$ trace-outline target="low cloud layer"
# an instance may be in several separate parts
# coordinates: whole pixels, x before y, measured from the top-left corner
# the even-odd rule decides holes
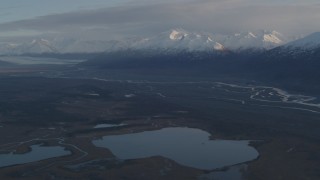
[[[277,3],[248,0],[209,0],[187,1],[184,2],[180,0],[171,2],[142,4],[137,5],[132,3],[116,7],[93,10],[82,11],[51,15],[1,24],[0,27],[0,36],[13,31],[32,31],[40,33],[71,33],[81,30],[96,29],[103,29],[107,35],[111,39],[116,37],[145,34],[149,35],[157,33],[177,27],[195,31],[205,31],[215,33],[231,33],[243,31],[262,29],[275,30],[289,34],[308,34],[316,31],[320,31],[320,25],[318,21],[320,18],[320,4],[312,3]]]

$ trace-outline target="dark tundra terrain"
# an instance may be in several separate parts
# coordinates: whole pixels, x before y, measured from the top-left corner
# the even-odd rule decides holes
[[[179,52],[178,54],[142,53],[137,51],[106,54],[100,54],[85,63],[60,65],[19,65],[6,64],[1,68],[0,87],[0,160],[0,179],[167,179],[217,179],[282,180],[320,179],[320,163],[320,117],[318,57],[317,55],[306,63],[298,60],[292,60],[289,55],[282,60],[270,58],[277,48],[267,53],[220,54]],[[210,140],[250,140],[250,146],[255,148],[259,154],[256,158],[213,169],[203,169],[184,165],[164,156],[160,155],[129,159],[121,159],[108,149],[95,146],[93,141],[118,135],[157,130],[168,127],[186,127],[200,129],[210,133]],[[10,162],[24,155],[41,150],[41,148],[50,148],[43,154],[52,155],[40,157],[41,153],[35,155],[38,159],[26,160],[22,158],[21,162]]]

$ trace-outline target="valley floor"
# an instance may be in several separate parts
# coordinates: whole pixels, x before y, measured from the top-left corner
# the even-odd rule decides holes
[[[315,180],[320,178],[320,131],[320,103],[317,96],[288,91],[258,81],[229,77],[191,77],[158,75],[150,76],[126,74],[119,71],[104,71],[98,70],[62,68],[58,66],[40,67],[29,66],[24,68],[8,69],[1,70],[0,85],[0,154],[6,154],[10,153],[23,154],[31,151],[30,146],[37,144],[45,146],[60,146],[71,152],[71,155],[41,160],[36,162],[0,168],[0,179],[107,179],[210,179],[216,177],[209,175],[216,172],[229,173],[234,167],[241,166],[240,174],[244,179],[255,180],[281,180],[285,179],[296,180],[308,179]],[[158,156],[143,159],[121,160],[114,156],[110,150],[94,146],[91,141],[108,135],[125,134],[160,129],[166,127],[189,127],[202,129],[210,133],[212,139],[253,140],[250,144],[258,150],[260,156],[256,160],[235,166],[209,171],[182,166],[172,160]],[[122,124],[127,125],[102,128],[93,128],[99,124]]]

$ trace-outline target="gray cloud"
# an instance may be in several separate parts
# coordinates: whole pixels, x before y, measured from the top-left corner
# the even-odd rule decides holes
[[[137,5],[131,4],[124,6],[94,10],[86,11],[82,11],[44,16],[33,19],[24,20],[7,23],[0,25],[0,32],[11,31],[31,30],[43,33],[49,32],[68,33],[87,29],[102,28],[111,38],[121,36],[148,34],[148,35],[160,32],[176,27],[199,31],[205,31],[219,33],[230,33],[242,31],[261,29],[274,29],[284,33],[294,34],[309,33],[320,30],[320,25],[318,21],[320,18],[320,5],[318,4],[271,4],[262,3],[262,1],[244,0],[200,0],[196,1],[163,3],[143,5]]]

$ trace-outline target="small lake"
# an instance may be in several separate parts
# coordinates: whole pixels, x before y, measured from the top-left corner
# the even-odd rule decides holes
[[[124,124],[123,123],[119,124],[99,124],[94,127],[95,129],[100,128],[105,128],[118,127],[125,126],[128,124]]]
[[[166,128],[159,130],[142,132],[138,133],[119,135],[105,136],[101,139],[94,140],[93,144],[98,147],[102,147],[110,149],[115,156],[121,159],[135,159],[156,156],[162,156],[173,160],[182,165],[206,170],[210,170],[240,163],[256,159],[258,156],[258,152],[252,147],[248,145],[249,141],[217,140],[209,140],[209,133],[199,129],[179,127],[173,127],[171,128]]]
[[[31,151],[27,153],[23,154],[15,154],[11,153],[7,154],[0,154],[0,168],[3,167],[21,164],[29,163],[51,158],[63,156],[72,154],[71,153],[71,152],[64,149],[66,148],[58,146],[52,147],[47,147],[39,145],[32,145],[31,147]]]

